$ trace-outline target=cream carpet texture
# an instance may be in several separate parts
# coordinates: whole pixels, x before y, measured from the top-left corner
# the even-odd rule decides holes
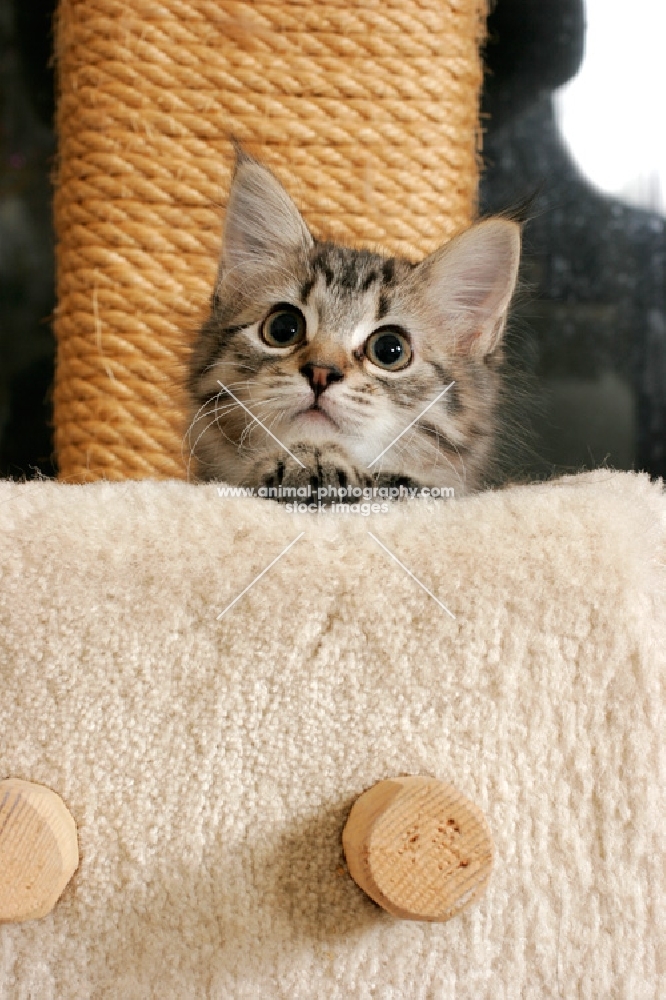
[[[5,1000],[223,1000],[234,998],[425,1000],[662,999],[666,997],[664,692],[666,621],[664,494],[643,476],[603,472],[456,501],[404,501],[384,514],[294,514],[267,500],[221,498],[216,487],[154,482],[78,486],[0,483],[0,774],[44,783],[60,793],[78,823],[81,865],[52,914],[39,921],[0,926],[0,999]],[[354,798],[379,779],[402,774],[429,774],[450,782],[485,810],[497,853],[489,889],[479,903],[444,925],[400,921],[379,910],[351,881],[344,866],[340,834]],[[217,617],[302,531],[302,536],[225,614]]]

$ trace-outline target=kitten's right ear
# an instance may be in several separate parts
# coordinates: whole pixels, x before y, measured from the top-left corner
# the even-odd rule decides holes
[[[481,358],[493,352],[501,340],[518,273],[521,242],[521,229],[517,223],[501,218],[492,218],[478,223],[459,235],[416,267],[412,278],[420,300],[430,306],[430,320],[434,328],[439,328],[448,345],[456,352],[469,356]]]
[[[280,265],[289,254],[300,249],[307,250],[313,245],[313,239],[300,213],[283,187],[270,171],[241,150],[237,150],[236,168],[232,180],[226,212],[218,277],[218,282],[232,271],[242,272],[242,277],[248,277],[252,271],[265,272],[272,262]]]

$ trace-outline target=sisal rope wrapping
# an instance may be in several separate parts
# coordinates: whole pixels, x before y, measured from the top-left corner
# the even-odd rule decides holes
[[[58,301],[55,322],[58,350],[55,396],[55,438],[61,478],[77,482],[105,479],[184,477],[182,446],[186,425],[185,375],[189,346],[207,308],[219,251],[223,202],[233,163],[232,137],[273,169],[291,193],[317,236],[419,258],[469,223],[474,213],[477,185],[478,97],[482,75],[479,52],[486,0],[143,0],[60,0],[56,36],[60,96],[58,109],[59,155],[56,198]]]

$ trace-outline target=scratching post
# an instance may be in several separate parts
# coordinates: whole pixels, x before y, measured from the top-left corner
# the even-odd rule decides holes
[[[233,160],[232,136],[276,171],[318,235],[415,257],[424,255],[471,220],[476,199],[478,95],[482,75],[478,48],[486,0],[328,0],[162,0],[60,0],[56,36],[60,96],[58,113],[59,155],[56,198],[58,305],[55,320],[58,350],[55,396],[55,440],[61,478],[74,482],[108,479],[184,477],[182,442],[187,423],[184,380],[189,344],[206,307],[214,278],[224,199]]]

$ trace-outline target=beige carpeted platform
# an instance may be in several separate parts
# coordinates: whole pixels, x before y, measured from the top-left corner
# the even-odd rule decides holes
[[[78,823],[82,864],[53,913],[40,921],[0,927],[0,999],[5,1000],[196,1000],[228,998],[466,1000],[569,998],[652,1000],[666,996],[666,937],[664,930],[666,577],[664,493],[644,477],[604,472],[543,486],[518,488],[461,502],[405,502],[384,515],[293,515],[269,501],[220,498],[216,487],[151,482],[81,486],[0,483],[0,779],[13,776],[45,783],[61,794]],[[345,872],[339,837],[349,808],[359,793],[381,778],[406,773],[430,774],[452,782],[486,812],[497,847],[489,893],[475,906],[445,925],[402,922],[383,913],[361,893]],[[217,616],[302,531],[302,536],[220,620]],[[454,620],[379,545],[381,541],[455,616]]]

